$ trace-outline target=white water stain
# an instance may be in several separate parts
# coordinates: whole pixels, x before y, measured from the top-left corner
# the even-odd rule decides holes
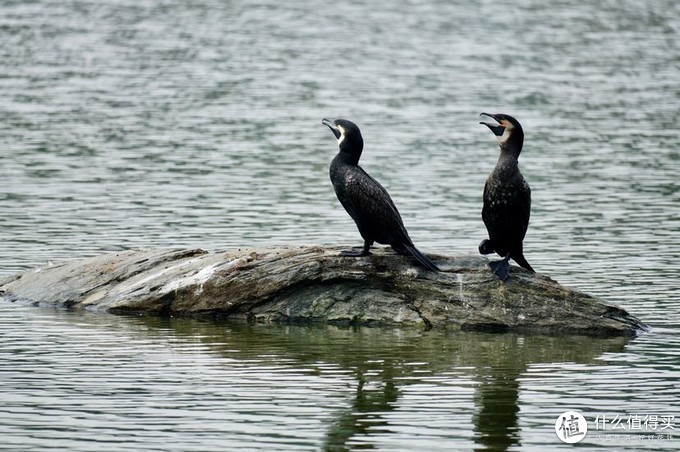
[[[203,284],[209,280],[218,269],[227,270],[237,264],[248,260],[248,258],[239,258],[231,261],[214,263],[199,270],[194,274],[170,281],[163,286],[158,292],[162,294],[192,286],[196,286],[196,294],[200,294],[203,289]]]
[[[209,280],[213,275],[218,264],[212,264],[200,270],[193,275],[170,281],[163,286],[159,291],[159,293],[163,294],[190,286],[196,286],[196,294],[200,294],[202,291],[203,284]]]
[[[181,267],[190,266],[195,262],[203,259],[203,257],[198,257],[187,260],[180,261],[180,262],[148,275],[140,279],[131,278],[132,280],[123,283],[113,288],[118,292],[134,292],[135,288],[144,286],[149,282],[161,278],[166,274],[178,271]]]
[[[464,291],[463,289],[464,285],[463,281],[464,279],[462,274],[458,273],[456,273],[456,278],[458,283],[459,291],[459,298],[461,301],[465,301]]]

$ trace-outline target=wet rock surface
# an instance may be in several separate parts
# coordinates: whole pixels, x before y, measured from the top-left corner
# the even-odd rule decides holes
[[[123,251],[80,260],[67,261],[0,280],[0,294],[5,302],[19,302],[122,313],[227,318],[263,322],[319,322],[473,330],[516,331],[557,334],[581,334],[595,336],[631,336],[645,329],[645,325],[624,310],[583,293],[566,288],[548,277],[512,266],[509,280],[504,284],[489,271],[485,257],[429,255],[443,272],[434,274],[421,268],[411,259],[397,255],[388,249],[378,249],[368,258],[339,257],[340,247],[289,246],[209,252],[198,249],[173,250],[167,249]]]

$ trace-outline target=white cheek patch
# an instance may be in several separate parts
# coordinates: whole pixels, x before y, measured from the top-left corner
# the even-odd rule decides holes
[[[499,136],[496,137],[497,139],[500,144],[505,144],[509,139],[511,135],[513,129],[512,125],[506,123],[503,134],[499,137]]]
[[[338,130],[339,130],[341,135],[339,139],[338,137],[338,145],[342,145],[341,144],[344,140],[346,135],[345,130],[342,126],[337,126]]]

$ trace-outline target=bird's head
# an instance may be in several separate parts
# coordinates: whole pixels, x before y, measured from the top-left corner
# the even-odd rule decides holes
[[[480,124],[486,125],[495,135],[502,150],[514,150],[518,156],[523,144],[524,135],[522,127],[519,122],[512,116],[505,114],[495,114],[481,113],[481,115],[493,119],[494,122],[480,121]]]
[[[329,119],[323,119],[322,124],[326,125],[331,130],[338,141],[338,145],[341,152],[346,152],[355,155],[360,156],[363,148],[363,139],[360,130],[357,125],[350,121],[345,119],[337,119],[333,120]]]

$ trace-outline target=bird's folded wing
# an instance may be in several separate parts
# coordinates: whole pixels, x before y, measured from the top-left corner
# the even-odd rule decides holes
[[[384,231],[391,231],[399,236],[401,242],[406,243],[410,242],[399,212],[386,189],[369,175],[361,170],[363,174],[351,175],[345,180],[345,189],[348,203],[347,210],[359,226]],[[372,224],[359,224],[368,222]]]

